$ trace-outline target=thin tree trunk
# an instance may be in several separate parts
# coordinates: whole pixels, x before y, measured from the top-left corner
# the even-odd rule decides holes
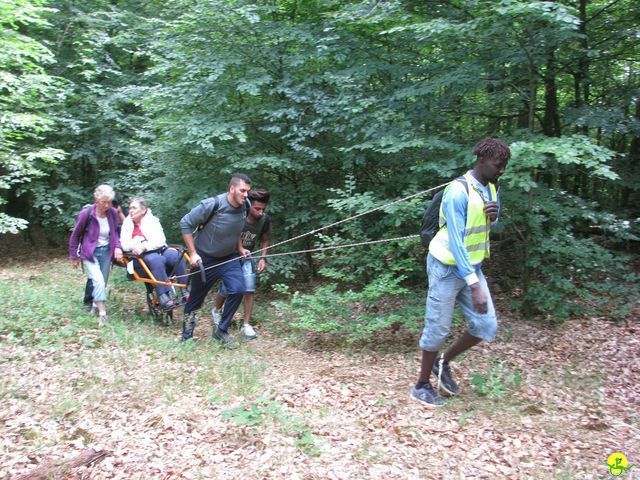
[[[557,137],[561,136],[560,118],[558,108],[559,108],[557,94],[555,56],[554,47],[552,47],[549,52],[546,65],[546,71],[543,79],[545,90],[545,109],[542,123],[543,133],[548,136]]]
[[[534,126],[536,103],[536,78],[537,72],[531,58],[529,66],[529,101],[528,128],[530,132],[534,133]],[[523,311],[525,318],[533,315],[535,309],[534,304],[528,297],[528,292],[533,281],[533,273],[530,268],[524,267],[522,282],[523,294],[526,300],[523,303]],[[530,255],[529,250],[532,235],[531,224],[528,218],[524,218],[525,223],[523,249],[523,254],[526,261]],[[529,189],[527,200],[528,206],[527,212],[533,212],[533,190]],[[530,174],[535,178],[537,175],[535,171]]]

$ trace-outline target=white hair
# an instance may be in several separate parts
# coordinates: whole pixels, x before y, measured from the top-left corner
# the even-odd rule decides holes
[[[112,187],[106,184],[98,186],[94,191],[94,199],[97,201],[103,198],[107,197],[110,201],[115,197],[115,193]]]

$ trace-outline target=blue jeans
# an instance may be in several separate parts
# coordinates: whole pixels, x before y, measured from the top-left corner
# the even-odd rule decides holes
[[[109,245],[101,247],[96,247],[94,252],[93,261],[83,260],[83,263],[87,272],[88,278],[92,280],[93,286],[93,302],[106,301],[106,286],[110,270],[111,259]]]
[[[167,248],[160,252],[152,252],[143,254],[143,258],[156,280],[164,282],[169,282],[168,274],[173,270],[179,283],[186,283],[186,278],[182,277],[186,272],[184,260],[179,251],[173,248]],[[166,285],[156,285],[155,287],[159,295],[169,292],[173,288]],[[146,277],[147,275],[142,267],[136,259],[135,268],[139,275]]]
[[[255,261],[252,259],[241,260],[241,262],[246,293],[255,293],[256,291],[257,277],[256,272]],[[225,282],[221,282],[218,292],[220,295],[226,298],[227,296],[227,290],[224,283]]]
[[[470,335],[489,342],[495,338],[498,325],[494,307],[486,280],[481,270],[477,271],[479,282],[487,297],[488,309],[486,315],[474,311],[470,288],[465,281],[456,275],[454,266],[445,265],[429,254],[426,261],[429,283],[424,324],[424,328],[419,343],[420,349],[432,352],[439,351],[444,343],[450,331],[456,301],[460,306],[469,324],[467,331]]]
[[[241,302],[246,291],[244,281],[243,274],[239,258],[236,253],[227,257],[215,258],[202,256],[203,267],[205,268],[206,281],[204,284],[199,273],[193,274],[191,282],[191,287],[189,299],[185,306],[184,313],[185,316],[201,307],[208,292],[218,280],[222,280],[227,288],[227,296],[222,313],[221,320],[218,327],[221,331],[226,332]],[[236,259],[228,263],[224,263],[234,258]],[[224,265],[216,266],[223,263]]]

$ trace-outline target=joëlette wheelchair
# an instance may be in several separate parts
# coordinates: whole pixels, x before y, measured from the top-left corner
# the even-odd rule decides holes
[[[173,318],[173,312],[176,308],[185,304],[188,299],[188,289],[191,277],[190,259],[187,252],[182,245],[170,245],[162,248],[172,248],[177,250],[180,254],[179,262],[186,262],[186,267],[187,279],[186,283],[180,283],[177,278],[174,271],[167,272],[169,282],[166,282],[156,279],[144,259],[144,255],[137,255],[130,252],[123,252],[122,265],[127,267],[127,276],[130,280],[144,283],[146,290],[146,301],[149,313],[154,320],[169,324]],[[158,293],[156,289],[156,285],[164,285],[169,286],[178,302],[169,308],[163,308],[160,304]],[[126,266],[134,261],[139,265],[139,268],[130,268]],[[199,264],[200,274],[204,279],[204,271],[200,262]]]

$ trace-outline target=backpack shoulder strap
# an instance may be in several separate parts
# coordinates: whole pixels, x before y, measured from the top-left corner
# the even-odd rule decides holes
[[[211,211],[205,221],[199,225],[198,224],[197,231],[201,230],[210,222],[217,211],[219,207],[218,196],[213,197],[214,201],[214,205]],[[249,200],[245,198],[244,208],[245,206],[245,214],[248,215],[251,204]]]
[[[211,211],[205,221],[199,225],[198,224],[197,230],[199,231],[203,229],[211,220],[217,211],[219,207],[219,204],[217,196],[212,198],[214,199],[213,203],[213,207]]]
[[[450,185],[453,185],[453,182],[457,181],[461,183],[464,187],[464,188],[468,198],[469,196],[469,186],[467,180],[463,174],[452,181]],[[444,193],[444,190],[440,190],[436,195],[440,194],[440,199],[439,197],[438,201],[440,204]],[[444,224],[439,227],[440,228],[445,225]],[[435,195],[434,198],[435,200]]]
[[[86,213],[85,214],[84,222],[80,237],[80,243],[81,243],[86,232],[90,221],[90,216],[92,205],[90,204],[86,206],[84,206],[82,211]]]
[[[263,222],[259,233],[258,238],[261,239],[264,233],[270,225],[270,217],[268,213],[265,213]]]
[[[463,184],[464,187],[467,194],[468,196],[469,194],[469,188],[467,180],[464,175],[461,176],[456,179],[456,180]]]

